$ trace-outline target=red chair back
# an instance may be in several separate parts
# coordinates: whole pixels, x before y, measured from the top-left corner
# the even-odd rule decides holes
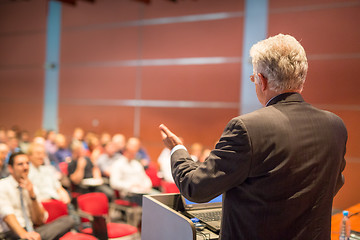
[[[83,211],[92,215],[107,215],[108,213],[109,204],[108,203],[108,199],[104,193],[96,192],[95,193],[91,193],[83,194],[77,197],[77,203],[79,208]]]
[[[160,187],[161,183],[161,177],[160,179],[157,175],[157,171],[156,167],[152,164],[149,164],[148,168],[145,171],[146,173],[149,177],[151,179],[152,185],[154,188]]]
[[[66,204],[58,200],[53,199],[45,202],[42,202],[42,204],[47,212],[48,212],[49,216],[46,222],[47,223],[51,222],[59,217],[63,216],[68,215],[68,211],[67,206]]]
[[[68,176],[68,163],[66,162],[60,162],[59,165],[60,171],[66,176]]]
[[[162,189],[163,192],[166,193],[180,193],[180,192],[175,183],[170,182],[162,181],[161,185]]]

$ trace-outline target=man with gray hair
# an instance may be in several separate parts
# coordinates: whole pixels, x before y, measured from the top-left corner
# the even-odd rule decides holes
[[[253,74],[250,78],[255,84],[257,97],[264,108],[232,119],[226,127],[215,148],[204,163],[194,163],[178,137],[162,124],[160,128],[164,143],[171,151],[172,172],[176,184],[184,196],[193,202],[205,202],[223,193],[223,210],[220,236],[222,240],[233,239],[241,240],[245,239],[330,239],[331,213],[333,198],[344,182],[342,172],[345,167],[345,153],[347,137],[347,130],[342,120],[334,114],[314,107],[304,101],[301,95],[308,67],[305,51],[299,42],[292,36],[280,34],[257,43],[250,50],[253,67]]]

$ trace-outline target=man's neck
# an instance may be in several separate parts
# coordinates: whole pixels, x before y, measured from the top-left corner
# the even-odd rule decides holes
[[[268,90],[266,94],[265,99],[264,106],[267,106],[271,100],[277,96],[278,96],[285,93],[291,93],[295,92],[299,93],[302,91],[290,90],[276,92],[271,90]]]

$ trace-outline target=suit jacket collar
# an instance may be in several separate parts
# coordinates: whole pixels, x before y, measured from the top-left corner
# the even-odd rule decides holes
[[[295,92],[286,92],[288,93],[283,93],[278,95],[271,99],[267,105],[265,106],[275,105],[273,104],[288,102],[304,102],[304,100],[302,96],[299,93]]]

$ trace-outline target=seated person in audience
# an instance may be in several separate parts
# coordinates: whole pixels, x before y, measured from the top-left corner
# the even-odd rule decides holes
[[[29,174],[29,178],[33,184],[39,191],[37,196],[40,201],[45,201],[51,199],[56,199],[61,201],[66,204],[70,203],[70,198],[68,193],[61,185],[59,181],[56,176],[56,171],[54,167],[50,165],[44,165],[44,160],[46,156],[45,148],[43,145],[32,143],[30,146],[28,153],[31,162]]]
[[[72,140],[70,146],[72,149],[72,145],[74,142],[78,142],[78,141],[82,143],[85,150],[87,156],[89,153],[89,149],[87,143],[85,141],[84,136],[85,138],[85,133],[83,129],[78,127],[74,129]]]
[[[30,145],[30,135],[28,131],[24,130],[20,132],[19,143],[20,150],[25,153],[27,153],[28,149]]]
[[[0,179],[4,178],[8,176],[9,176],[8,167],[7,168],[6,158],[8,154],[9,150],[8,146],[4,143],[0,143]]]
[[[161,176],[165,181],[170,182],[174,182],[171,171],[171,164],[170,166],[171,157],[170,153],[171,153],[170,149],[166,148],[164,148],[160,154],[157,161],[158,161],[160,168],[160,172]]]
[[[142,195],[152,193],[152,184],[150,178],[146,174],[144,169],[142,165],[136,158],[139,149],[137,144],[133,144],[132,140],[130,138],[126,145],[125,150],[123,154],[120,159],[113,164],[111,169],[110,176],[110,186],[114,189],[119,190],[120,194],[127,199],[138,204],[140,207],[142,204]]]
[[[196,162],[200,160],[202,154],[203,148],[202,144],[196,142],[194,143],[190,146],[190,152],[189,150],[192,159]]]
[[[201,156],[199,160],[199,162],[204,162],[209,155],[210,155],[211,151],[211,150],[207,148],[203,150]]]
[[[46,141],[44,137],[40,136],[38,136],[34,138],[32,142],[32,144],[35,144],[40,145],[44,147],[45,147],[45,145]],[[52,164],[47,154],[46,154],[44,158],[44,163],[42,164],[46,165],[50,165]]]
[[[9,158],[12,153],[15,153],[20,151],[18,140],[16,137],[12,136],[12,134],[9,134],[9,132],[15,134],[15,132],[11,130],[8,130],[8,135],[8,139],[7,144],[9,148],[9,150],[8,154],[6,158],[6,163],[8,162]]]
[[[130,145],[132,149],[136,149],[136,154],[135,159],[139,161],[143,166],[145,169],[149,166],[150,162],[150,159],[145,150],[141,147],[141,143],[140,139],[133,137],[131,138],[129,138],[126,144],[129,148]]]
[[[115,144],[114,143],[110,141],[105,146],[105,152],[99,156],[97,160],[96,159],[96,163],[100,170],[103,176],[108,178],[110,175],[111,168],[114,162],[116,162],[121,156],[121,154],[117,153],[116,152]]]
[[[93,133],[88,133],[86,137],[86,141],[88,145],[90,153],[90,159],[91,159],[93,163],[95,163],[100,155],[104,152],[104,148],[101,146],[100,141],[97,135]]]
[[[45,149],[47,154],[50,155],[54,155],[56,152],[57,151],[56,138],[57,135],[55,131],[51,130],[47,131],[47,132],[45,144]]]
[[[47,240],[58,239],[72,228],[74,221],[70,216],[64,216],[57,219],[50,223],[45,224],[48,214],[44,209],[38,198],[37,190],[36,189],[28,178],[29,168],[29,160],[27,155],[21,152],[20,152],[11,155],[8,161],[10,176],[1,180],[0,181],[0,234],[3,239],[20,239]]]
[[[54,158],[52,163],[58,170],[59,166],[58,168],[59,163],[64,162],[68,162],[68,164],[71,160],[71,152],[68,148],[67,142],[65,136],[62,134],[57,134],[56,137],[55,142],[58,150],[55,153]]]
[[[101,133],[100,138],[100,143],[103,147],[107,146],[105,145],[112,140],[112,138],[110,134],[106,132],[102,132],[104,133]]]
[[[122,154],[124,150],[126,142],[126,138],[125,137],[123,134],[117,133],[119,134],[115,134],[112,138],[112,142],[114,143],[116,150],[116,152]]]
[[[85,150],[82,143],[78,141],[74,141],[72,144],[72,159],[68,166],[68,172],[70,180],[75,187],[74,191],[81,193],[98,192],[102,192],[106,194],[109,200],[111,201],[114,194],[113,190],[108,186],[104,184],[101,175],[100,169],[95,165],[93,163],[89,158],[85,156]]]

